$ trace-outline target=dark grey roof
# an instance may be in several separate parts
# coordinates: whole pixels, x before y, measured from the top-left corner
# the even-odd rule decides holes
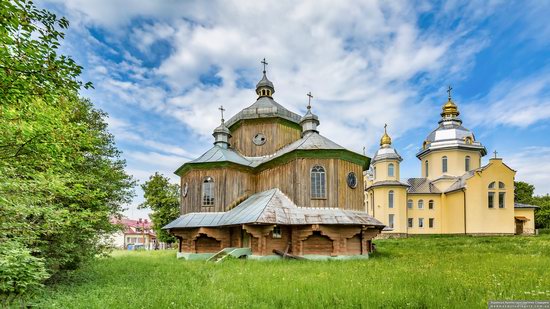
[[[190,213],[181,216],[162,228],[164,229],[225,226],[258,223],[263,224],[297,225],[312,224],[319,224],[368,225],[383,228],[384,224],[369,215],[365,212],[359,211],[344,210],[337,208],[314,208],[298,207],[286,196],[278,188],[254,194],[236,207],[226,212],[210,213]]]
[[[266,96],[262,96],[257,99],[257,101],[250,106],[242,110],[226,122],[227,127],[230,127],[239,121],[245,119],[249,119],[268,118],[277,117],[285,119],[300,125],[301,116],[288,110],[274,100],[270,97]]]
[[[409,185],[408,193],[441,193],[441,191],[436,188],[428,178],[408,178],[407,181]]]
[[[409,187],[410,185],[399,181],[391,180],[385,180],[383,181],[379,181],[374,183],[365,189],[367,189],[367,190],[374,187],[385,186],[400,186]]]
[[[536,209],[541,208],[539,206],[527,204],[519,203],[514,203],[514,208],[534,208]]]

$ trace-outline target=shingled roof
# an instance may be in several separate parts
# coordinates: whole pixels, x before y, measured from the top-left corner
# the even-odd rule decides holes
[[[384,224],[370,216],[366,212],[358,211],[344,210],[337,208],[312,208],[298,207],[284,194],[278,189],[271,189],[253,195],[236,207],[226,212],[206,213],[189,213],[181,216],[177,219],[162,228],[165,229],[190,228],[204,227],[225,226],[247,224],[269,224],[292,225],[319,224],[368,225],[383,228]]]
[[[407,181],[409,185],[408,193],[441,193],[441,191],[435,187],[431,181],[427,178],[408,178]]]

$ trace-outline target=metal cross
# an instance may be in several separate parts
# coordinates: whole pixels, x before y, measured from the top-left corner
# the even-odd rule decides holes
[[[313,97],[310,91],[309,93],[308,91],[307,96],[309,97],[308,100],[308,104],[307,108],[310,109],[311,109],[311,100]]]
[[[224,118],[223,114],[225,110],[223,107],[223,105],[222,105],[218,108],[221,112],[221,121],[224,122]]]
[[[498,152],[496,150],[492,153],[494,153],[494,158],[496,159],[497,158],[497,154]]]
[[[363,155],[366,155],[366,148],[367,147],[363,146]]]
[[[263,64],[263,72],[265,75],[266,71],[266,65],[268,65],[268,63],[267,63],[265,58],[262,58],[264,59],[260,62]]]
[[[387,128],[387,124],[385,123],[384,127],[385,133],[387,133],[386,128]]]
[[[448,91],[448,97],[450,101],[451,98],[451,92],[453,88],[449,85],[448,88],[447,93]]]

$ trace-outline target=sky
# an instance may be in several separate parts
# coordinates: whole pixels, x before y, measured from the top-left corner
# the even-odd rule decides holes
[[[547,21],[550,1],[255,1],[41,0],[36,4],[68,18],[71,24],[61,49],[84,67],[83,80],[93,82],[95,89],[82,91],[82,95],[91,99],[96,107],[107,112],[109,128],[127,163],[127,172],[141,183],[158,170],[177,184],[177,176],[172,173],[182,164],[199,156],[212,146],[212,131],[220,122],[219,105],[225,106],[227,119],[256,100],[255,85],[261,78],[261,59],[266,58],[268,75],[275,87],[274,100],[298,114],[305,114],[308,91],[313,93],[312,109],[320,117],[319,133],[350,149],[371,156],[377,151],[385,122],[394,146],[403,157],[401,178],[420,177],[420,163],[415,156],[427,135],[437,127],[442,105],[447,101],[447,85],[453,85],[453,99],[459,107],[464,126],[471,129],[490,153],[496,150],[505,163],[517,171],[516,179],[536,185],[536,194],[550,194],[550,25]],[[131,218],[145,218],[150,211],[136,209],[143,200],[141,189],[137,188],[134,202],[126,207],[125,214]]]

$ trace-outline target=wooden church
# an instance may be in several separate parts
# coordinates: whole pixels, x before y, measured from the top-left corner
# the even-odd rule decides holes
[[[264,59],[263,77],[256,86],[257,100],[227,121],[223,120],[223,106],[221,125],[214,129],[214,146],[197,159],[184,164],[174,172],[181,178],[181,216],[164,227],[179,240],[179,255],[188,258],[205,253],[213,254],[227,248],[249,248],[252,256],[263,256],[272,255],[277,251],[298,256],[330,256],[334,257],[366,255],[372,250],[372,239],[384,228],[384,224],[365,213],[363,171],[369,166],[370,158],[346,149],[318,133],[319,119],[311,110],[311,93],[306,115],[301,116],[288,110],[273,99],[275,88],[266,75]]]

